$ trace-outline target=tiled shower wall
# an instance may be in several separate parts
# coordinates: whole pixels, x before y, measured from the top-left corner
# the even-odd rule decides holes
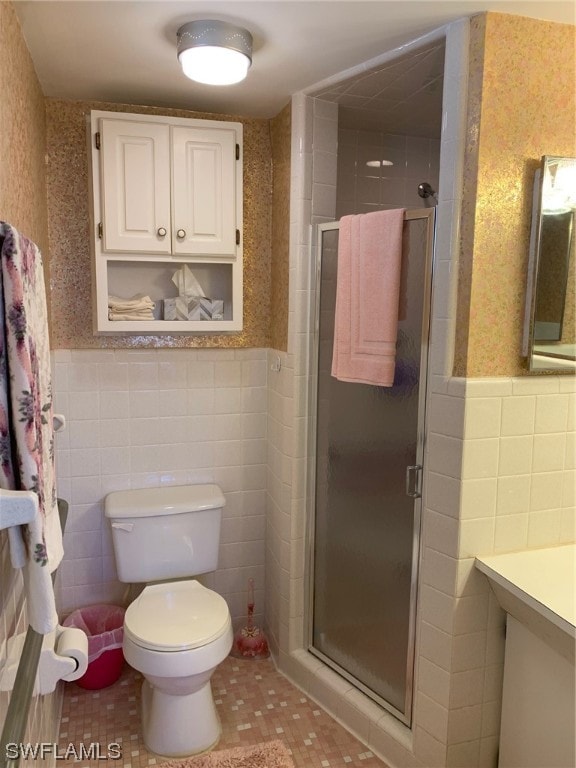
[[[59,608],[63,614],[81,605],[122,601],[126,587],[117,581],[109,527],[103,516],[103,500],[110,491],[193,483],[218,483],[226,496],[221,535],[219,570],[201,579],[226,598],[234,621],[245,619],[247,578],[255,578],[257,619],[261,621],[263,610],[266,473],[267,391],[267,363],[265,350],[243,350],[58,350],[53,353],[55,408],[67,416],[67,429],[57,435],[58,493],[70,502],[59,588]]]
[[[377,210],[402,207],[407,208],[419,208],[433,205],[435,201],[429,197],[427,202],[417,194],[417,187],[422,182],[428,182],[437,193],[438,189],[440,140],[427,138],[348,129],[340,129],[338,133],[338,153],[336,219],[344,215],[366,213]],[[376,168],[366,165],[371,160],[388,160],[392,165]]]
[[[391,762],[400,765],[422,765],[421,760],[437,759],[440,733],[430,739],[423,727],[411,732],[306,652],[307,644],[305,630],[306,604],[305,565],[307,554],[304,540],[306,523],[305,504],[305,480],[311,466],[307,463],[306,438],[307,389],[294,378],[294,449],[303,445],[302,461],[293,461],[293,488],[302,488],[301,498],[292,497],[292,529],[296,531],[289,542],[290,572],[281,576],[285,583],[281,591],[290,594],[289,605],[281,613],[279,657],[281,668]],[[296,96],[293,102],[293,209],[291,240],[291,298],[295,311],[290,317],[289,332],[295,354],[295,370],[304,375],[309,352],[313,277],[310,267],[310,224],[335,219],[337,194],[335,173],[331,173],[327,157],[332,154],[332,167],[336,168],[339,154],[336,105],[314,99]],[[454,229],[454,183],[451,177],[459,153],[458,133],[465,96],[461,62],[466,50],[465,30],[458,28],[452,33],[448,47],[447,89],[458,94],[458,102],[448,120],[443,139],[444,184],[440,184],[439,211],[444,225],[439,239],[440,259],[448,259],[456,237]],[[440,380],[450,368],[451,348],[449,334],[454,288],[448,282],[449,270],[439,270],[437,294],[435,361]],[[427,765],[443,765],[440,759]]]
[[[266,622],[275,655],[284,671],[289,667],[288,650],[300,647],[304,623],[303,579],[304,575],[305,506],[308,428],[307,416],[309,341],[308,326],[311,303],[311,283],[314,259],[311,248],[311,229],[309,224],[333,220],[336,202],[337,120],[337,105],[298,94],[292,99],[292,115],[290,225],[290,276],[288,354],[282,357],[280,370],[269,370],[270,407],[269,412],[269,471],[266,549]],[[312,135],[321,157],[313,166]],[[275,352],[270,352],[272,363],[276,358]]]

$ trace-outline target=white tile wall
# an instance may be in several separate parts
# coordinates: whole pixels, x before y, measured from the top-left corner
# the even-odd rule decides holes
[[[71,503],[65,538],[65,554],[59,581],[59,607],[62,613],[90,603],[123,601],[125,589],[117,580],[109,529],[103,516],[103,499],[108,492],[124,489],[211,482],[221,485],[227,502],[224,510],[218,571],[201,578],[205,584],[218,590],[228,601],[233,619],[238,623],[245,618],[247,579],[255,578],[257,620],[262,622],[264,607],[264,553],[267,465],[268,368],[265,350],[231,350],[55,351],[53,355],[55,410],[67,415],[67,430],[57,435],[58,494]]]
[[[290,287],[288,355],[284,357],[280,374],[270,373],[269,454],[269,496],[268,507],[266,608],[269,634],[275,639],[274,648],[278,658],[301,646],[304,629],[304,568],[306,465],[308,428],[307,423],[309,335],[314,260],[311,256],[311,225],[334,220],[336,201],[336,169],[338,145],[337,105],[311,99],[300,94],[293,97],[290,222]],[[271,350],[272,360],[278,354]]]
[[[390,208],[419,208],[431,206],[434,201],[427,202],[416,193],[420,182],[429,182],[434,190],[438,190],[439,174],[440,140],[347,129],[340,129],[338,135],[338,165],[336,211],[336,218],[346,215],[362,213]],[[387,159],[394,165],[377,168],[366,166],[367,161]],[[324,153],[314,153],[314,164],[320,163],[324,166]]]
[[[461,515],[465,519],[461,525],[463,533],[475,520],[490,518],[495,522],[494,537],[476,541],[474,554],[487,554],[504,550],[530,548],[574,541],[573,458],[576,432],[569,429],[568,414],[576,405],[576,393],[560,391],[568,384],[565,378],[557,376],[530,379],[530,394],[513,394],[488,398],[473,396],[478,382],[468,380],[465,387],[473,393],[466,400],[465,454],[471,462],[467,472],[485,477],[484,485],[475,487],[476,493],[463,493]],[[475,417],[489,412],[495,415],[490,430],[494,436],[486,439],[477,437]],[[508,379],[511,393],[523,392],[523,379]],[[541,383],[542,394],[538,394],[538,384]],[[468,482],[463,474],[465,490]]]
[[[291,560],[289,544],[291,536],[291,479],[293,452],[293,422],[291,405],[293,394],[293,355],[269,350],[268,355],[269,380],[268,429],[268,464],[266,542],[266,627],[272,652],[277,659],[281,643],[281,635],[287,626],[290,595],[290,583],[289,579]]]
[[[575,540],[576,518],[573,494],[573,459],[576,436],[568,416],[576,406],[576,395],[568,378],[556,376],[525,379],[472,379],[449,382],[453,396],[433,396],[430,401],[434,412],[429,421],[428,465],[435,470],[427,475],[422,579],[428,591],[421,591],[421,654],[432,659],[450,675],[450,696],[447,706],[447,765],[461,765],[465,758],[468,765],[494,765],[498,737],[504,639],[502,613],[483,578],[470,566],[475,555],[554,545]],[[450,409],[460,418],[462,465],[459,477],[444,449],[457,434],[456,418],[442,418]],[[437,738],[437,722],[417,699],[420,726]],[[439,652],[437,638],[452,638],[452,656]],[[419,687],[429,685],[429,664],[420,665]],[[540,404],[540,419],[535,418]]]

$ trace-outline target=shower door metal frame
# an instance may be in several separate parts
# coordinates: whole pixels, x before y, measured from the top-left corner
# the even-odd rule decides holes
[[[409,626],[406,677],[405,711],[401,712],[342,667],[313,646],[314,570],[317,431],[317,398],[319,343],[321,263],[322,254],[323,232],[340,230],[340,222],[319,223],[315,228],[316,242],[312,249],[315,253],[313,292],[314,296],[311,312],[314,322],[310,355],[308,438],[308,456],[312,459],[308,463],[308,479],[306,491],[307,507],[307,563],[305,599],[305,643],[309,652],[318,658],[406,725],[411,728],[412,713],[415,652],[416,618],[422,508],[422,494],[414,500],[414,524],[413,528]],[[422,322],[416,451],[416,463],[422,467],[422,483],[424,479],[425,422],[427,393],[429,340],[432,300],[432,283],[434,259],[435,206],[434,208],[406,210],[404,214],[405,225],[412,221],[423,220],[427,222],[426,230],[425,269]]]

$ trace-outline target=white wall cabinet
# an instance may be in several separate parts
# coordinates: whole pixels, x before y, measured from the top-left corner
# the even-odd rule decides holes
[[[175,333],[239,331],[242,327],[242,127],[239,123],[93,111],[90,118],[93,227],[94,325],[96,333]],[[224,300],[224,317],[218,320],[163,320],[163,300],[177,297],[178,291],[171,277],[186,263],[209,299]],[[108,295],[129,299],[138,294],[149,295],[155,303],[154,320],[110,320],[108,314]]]
[[[236,213],[235,176],[236,150],[235,131],[178,127],[174,127],[172,151],[173,252],[179,254],[192,254],[226,256],[234,257],[236,253]]]
[[[170,153],[170,129],[168,125],[115,119],[101,119],[98,134],[99,169],[102,207],[102,250],[109,253],[122,252],[171,254]]]

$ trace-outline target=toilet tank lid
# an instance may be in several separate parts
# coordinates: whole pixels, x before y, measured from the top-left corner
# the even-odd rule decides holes
[[[105,497],[105,516],[109,518],[148,517],[220,508],[225,505],[225,498],[219,486],[211,484],[202,485],[170,486],[112,492]]]

